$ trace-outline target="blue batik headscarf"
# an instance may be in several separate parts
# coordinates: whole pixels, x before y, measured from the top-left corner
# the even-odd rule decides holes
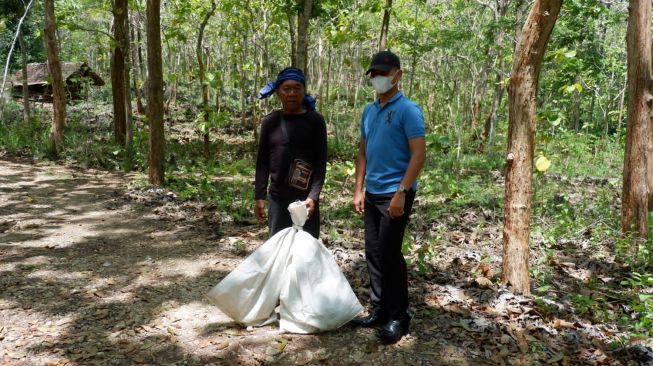
[[[305,86],[305,77],[303,73],[300,69],[293,67],[287,67],[279,73],[276,80],[267,83],[259,92],[259,99],[265,99],[274,93],[285,80],[292,80],[300,82]],[[305,108],[310,111],[316,110],[316,101],[314,97],[307,93],[305,93],[302,103]]]

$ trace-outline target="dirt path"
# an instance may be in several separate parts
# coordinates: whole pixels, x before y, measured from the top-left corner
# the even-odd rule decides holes
[[[322,364],[333,365],[416,365],[591,364],[622,364],[603,352],[609,328],[599,330],[587,324],[558,323],[558,329],[534,310],[532,300],[517,297],[499,289],[470,286],[469,273],[457,275],[463,268],[477,266],[471,261],[456,262],[454,270],[443,263],[441,270],[426,277],[411,277],[411,300],[414,316],[411,334],[395,345],[385,346],[377,344],[372,330],[344,327],[336,331],[315,335],[280,334],[275,326],[248,329],[237,326],[206,301],[203,295],[264,240],[266,230],[259,226],[222,228],[219,236],[211,222],[164,214],[161,203],[126,198],[127,183],[134,178],[123,174],[75,170],[58,166],[0,159],[0,363],[10,365],[259,365],[263,364],[294,365]],[[336,243],[329,246],[361,299],[366,303],[364,261],[359,242],[342,247]]]

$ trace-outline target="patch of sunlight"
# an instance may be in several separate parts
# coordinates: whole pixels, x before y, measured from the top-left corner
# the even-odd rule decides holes
[[[227,271],[231,270],[225,264],[218,264],[217,269],[214,265],[215,259],[207,258],[199,259],[201,258],[196,258],[192,259],[172,259],[162,260],[157,263],[157,269],[163,277],[175,277],[179,276],[190,277],[197,277],[208,270],[216,270]]]
[[[49,177],[61,179],[74,179],[73,174],[65,171],[47,171],[42,174],[46,177],[37,179],[37,181],[46,181],[53,180],[49,178]]]
[[[190,353],[215,352],[214,347],[208,347],[210,343],[205,334],[207,325],[210,325],[214,327],[218,325],[233,326],[233,321],[221,312],[216,307],[200,302],[193,302],[185,304],[181,304],[176,301],[172,300],[161,304],[157,309],[160,313],[149,323],[144,327],[165,337],[184,351]]]
[[[17,308],[20,307],[20,303],[17,301],[5,299],[0,299],[0,310],[11,309]]]
[[[409,333],[407,336],[402,337],[402,339],[397,343],[392,346],[394,349],[399,350],[413,351],[417,346],[418,344],[418,339]]]
[[[18,264],[31,266],[35,266],[46,265],[50,264],[51,258],[47,256],[32,256],[30,257],[24,259],[24,260],[17,262]]]
[[[52,279],[63,280],[71,280],[86,279],[92,274],[89,272],[84,272],[66,271],[46,269],[41,269],[29,274],[26,278]]]

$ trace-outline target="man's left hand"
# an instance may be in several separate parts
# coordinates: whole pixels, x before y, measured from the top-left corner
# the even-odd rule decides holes
[[[388,210],[389,215],[391,219],[399,218],[404,215],[405,197],[405,193],[396,192],[391,200]]]
[[[305,204],[307,208],[308,216],[310,218],[315,208],[315,202],[313,199],[309,198],[308,197],[305,201]]]

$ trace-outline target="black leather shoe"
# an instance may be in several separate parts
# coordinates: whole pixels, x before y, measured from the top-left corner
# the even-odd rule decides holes
[[[407,334],[409,329],[410,318],[404,318],[406,319],[394,320],[389,320],[377,333],[377,337],[381,339],[382,341],[390,343],[394,343],[400,340],[403,336]]]
[[[353,325],[365,327],[371,327],[381,325],[387,322],[387,317],[382,311],[378,310],[374,310],[364,317],[358,317],[354,318],[351,322]]]

